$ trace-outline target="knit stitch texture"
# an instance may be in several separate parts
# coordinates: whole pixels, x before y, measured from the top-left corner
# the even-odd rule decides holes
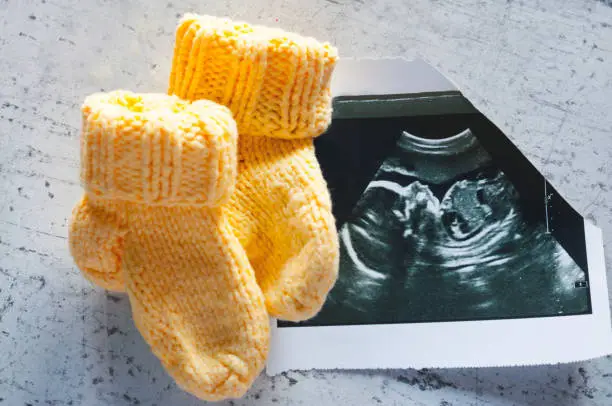
[[[85,275],[99,285],[112,289],[126,290],[130,300],[135,324],[157,357],[181,387],[202,399],[211,400],[242,396],[263,368],[268,349],[269,323],[263,296],[245,252],[231,229],[225,206],[235,189],[237,133],[236,125],[228,109],[210,101],[187,102],[173,96],[117,91],[88,97],[83,106],[83,128],[81,140],[81,178],[87,193],[73,211],[69,235],[71,254]]]
[[[177,30],[169,92],[187,100],[209,99],[226,106],[232,111],[239,130],[238,154],[239,158],[236,192],[230,198],[228,213],[232,227],[246,251],[266,300],[268,310],[272,316],[293,321],[308,319],[319,311],[337,276],[339,251],[335,221],[332,215],[330,196],[314,153],[313,139],[326,129],[331,119],[330,79],[337,59],[337,50],[328,44],[277,29],[256,26],[221,18],[188,14],[182,19]]]

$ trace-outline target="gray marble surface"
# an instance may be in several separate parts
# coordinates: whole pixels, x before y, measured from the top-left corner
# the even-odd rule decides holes
[[[72,207],[82,193],[78,180],[79,104],[88,93],[117,88],[163,92],[166,86],[176,20],[185,11],[231,16],[253,22],[277,25],[334,42],[344,56],[421,56],[454,80],[477,106],[499,125],[578,210],[603,229],[608,264],[612,254],[612,193],[610,181],[612,170],[612,5],[610,0],[465,1],[403,0],[235,0],[220,2],[201,0],[0,0],[0,405],[194,405],[202,403],[179,390],[160,367],[133,326],[126,297],[95,289],[79,275],[67,251],[67,221]],[[568,365],[493,369],[293,372],[274,378],[260,377],[246,398],[225,405],[393,405],[612,405],[612,357]]]

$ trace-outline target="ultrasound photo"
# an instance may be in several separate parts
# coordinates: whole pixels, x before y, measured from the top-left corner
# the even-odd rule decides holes
[[[322,311],[312,320],[298,324],[308,326],[455,321],[557,316],[589,313],[590,307],[582,220],[516,149],[506,146],[507,138],[492,129],[480,115],[461,115],[456,117],[433,117],[404,119],[336,120],[330,131],[317,146],[317,153],[331,190],[338,222],[341,251],[339,278]],[[345,149],[342,159],[338,159],[339,149]]]
[[[471,103],[454,84],[424,61],[397,59],[340,60],[332,82],[333,118],[329,129],[314,140],[316,155],[329,190],[340,243],[339,277],[320,312],[312,319],[298,323],[276,320],[271,327],[271,346],[265,373],[272,376],[289,370],[494,367],[575,362],[609,355],[612,338],[602,231],[583,218],[517,147],[511,137],[500,129]],[[539,134],[543,143],[552,145],[553,139]]]

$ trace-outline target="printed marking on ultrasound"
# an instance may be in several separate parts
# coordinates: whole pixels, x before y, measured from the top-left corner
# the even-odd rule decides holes
[[[545,209],[546,229],[546,233],[550,234],[549,221],[548,209],[548,205],[549,201],[552,196],[552,194],[549,195],[547,192],[547,182],[545,178],[544,180],[544,195]]]

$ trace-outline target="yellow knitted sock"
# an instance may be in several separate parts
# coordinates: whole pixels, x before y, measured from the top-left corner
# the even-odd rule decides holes
[[[184,17],[177,30],[169,92],[188,100],[209,99],[229,107],[237,123],[240,135],[237,189],[229,204],[230,222],[247,253],[265,297],[268,310],[274,317],[297,321],[312,317],[321,307],[337,276],[338,260],[338,242],[329,194],[314,153],[313,139],[325,130],[331,119],[330,77],[337,58],[336,50],[328,44],[282,31],[212,17],[189,14]]]
[[[106,199],[101,199],[86,192],[80,202],[74,207],[69,227],[69,242],[71,253],[77,265],[81,270],[85,277],[97,285],[106,289],[116,291],[125,291],[124,281],[121,269],[121,264],[123,252],[123,243],[126,231],[124,215],[122,211],[118,210],[115,203]]]
[[[202,399],[211,400],[242,396],[262,369],[267,355],[269,324],[263,296],[243,248],[231,230],[224,206],[234,190],[236,171],[236,125],[228,109],[209,101],[185,102],[173,96],[118,92],[88,96],[83,107],[84,123],[81,141],[82,161],[81,177],[87,194],[79,204],[72,219],[70,245],[76,261],[95,282],[113,287],[125,285],[130,299],[135,324],[165,368],[181,387]],[[103,254],[96,256],[96,246]]]

